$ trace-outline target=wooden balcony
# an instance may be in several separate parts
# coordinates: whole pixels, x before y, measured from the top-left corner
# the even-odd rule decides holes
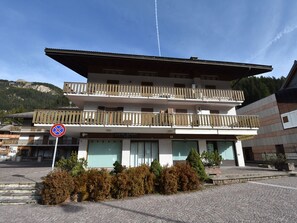
[[[84,95],[112,96],[125,97],[127,98],[136,97],[157,98],[178,99],[206,100],[227,101],[244,102],[244,96],[243,91],[233,90],[208,89],[188,88],[169,87],[147,86],[125,85],[110,84],[88,83],[79,83],[65,82],[63,90],[65,94]]]
[[[5,145],[9,145],[7,146],[12,145],[17,145],[18,143],[18,139],[4,139],[2,142],[3,146]]]
[[[77,110],[76,111],[48,110],[35,110],[33,118],[33,124],[51,125],[55,123],[62,123],[68,125],[88,125],[109,126],[146,127],[168,127],[173,128],[184,127],[191,128],[195,127],[197,128],[201,127],[220,128],[243,128],[248,129],[255,128],[259,128],[259,121],[257,116],[247,116],[219,115],[181,114],[155,113],[127,112],[109,112],[105,111],[99,112],[93,112]]]
[[[20,133],[32,133],[43,132],[47,132],[47,130],[35,127],[23,126],[14,126],[11,128],[11,132]]]

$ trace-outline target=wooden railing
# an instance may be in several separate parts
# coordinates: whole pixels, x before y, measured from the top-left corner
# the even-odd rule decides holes
[[[72,125],[97,125],[104,126],[108,125],[113,126],[161,126],[176,127],[180,126],[187,127],[214,127],[237,128],[259,128],[259,121],[257,116],[216,115],[216,114],[205,115],[195,114],[171,114],[165,113],[121,112],[111,112],[107,111],[93,112],[86,111],[52,110],[35,110],[33,118],[33,124],[49,124],[60,123]]]
[[[28,127],[22,126],[24,127],[18,126],[13,126],[11,129],[12,132],[45,132],[48,130],[38,128],[36,127],[30,127],[26,126]]]
[[[185,99],[214,100],[240,101],[240,102],[244,101],[244,96],[243,91],[235,90],[206,89],[190,88],[167,87],[149,86],[125,85],[110,84],[88,83],[81,83],[65,82],[63,90],[65,94],[94,95],[107,95],[111,96],[132,97],[139,97],[162,98]]]
[[[1,142],[3,142],[3,145],[9,145],[14,144],[18,144],[18,139],[5,139]]]

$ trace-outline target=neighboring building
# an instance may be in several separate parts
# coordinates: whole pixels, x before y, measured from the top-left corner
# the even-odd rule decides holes
[[[7,125],[5,126],[1,126],[0,131],[0,158],[4,159],[8,159],[10,155],[15,154],[17,149],[16,148],[17,142],[20,136],[21,135],[13,134],[10,131],[13,126],[11,125]]]
[[[15,126],[11,125],[7,130],[9,130],[9,135],[16,137],[12,140],[8,140],[3,142],[3,143],[10,148],[11,157],[16,155],[16,154],[22,157],[22,159],[33,160],[37,160],[38,157],[40,157],[44,160],[52,160],[55,143],[55,138],[50,135],[49,130],[42,128],[34,127],[32,123],[33,116],[33,112],[28,112],[24,113],[12,114],[5,116],[8,118],[19,119],[23,119],[22,125]],[[57,158],[65,157],[69,157],[72,151],[77,151],[78,147],[78,140],[69,136],[64,136],[59,139],[58,143]]]
[[[201,60],[194,57],[187,59],[121,54],[71,50],[51,49],[45,49],[46,55],[76,72],[87,79],[87,83],[76,83],[70,82],[64,83],[64,94],[80,109],[76,111],[56,110],[36,110],[33,121],[35,126],[49,129],[55,123],[62,123],[66,126],[68,134],[80,138],[78,156],[87,159],[89,167],[112,167],[114,162],[119,161],[122,165],[134,167],[144,163],[149,164],[156,158],[163,165],[171,165],[175,162],[185,160],[191,148],[197,149],[200,153],[207,150],[218,150],[224,160],[222,165],[235,165],[244,166],[244,162],[241,144],[237,137],[248,135],[256,135],[258,128],[258,118],[254,116],[240,116],[236,115],[235,107],[241,104],[244,100],[243,92],[232,90],[230,86],[231,81],[241,78],[271,71],[272,66],[238,63]]]
[[[281,153],[286,155],[287,159],[296,163],[297,165],[297,61],[295,61],[289,73],[283,86],[278,92],[239,109],[236,113],[243,115],[259,115],[260,124],[260,128],[258,132],[258,135],[251,139],[243,141],[243,149],[246,162],[253,161],[263,161],[271,154],[276,154]]]

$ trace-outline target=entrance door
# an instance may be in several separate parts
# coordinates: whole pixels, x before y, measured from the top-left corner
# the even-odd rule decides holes
[[[122,145],[121,141],[105,140],[91,140],[89,141],[88,150],[88,167],[112,168],[115,161],[121,162]]]
[[[231,141],[227,141],[225,142],[217,142],[218,151],[221,156],[222,156],[223,160],[223,165],[228,166],[233,166],[235,165],[234,148],[234,143]]]
[[[159,160],[158,159],[159,155],[158,142],[156,141],[133,141],[131,142],[130,161],[130,166],[133,167],[139,166],[142,164],[152,165],[151,164],[151,162],[155,159]]]

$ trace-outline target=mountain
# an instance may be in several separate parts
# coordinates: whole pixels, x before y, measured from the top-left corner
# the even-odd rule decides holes
[[[12,81],[4,80],[0,80],[0,117],[6,114],[31,111],[35,109],[52,109],[60,107],[69,105],[69,101],[63,94],[63,90],[51,84],[45,83],[33,82],[29,82],[22,80]]]

